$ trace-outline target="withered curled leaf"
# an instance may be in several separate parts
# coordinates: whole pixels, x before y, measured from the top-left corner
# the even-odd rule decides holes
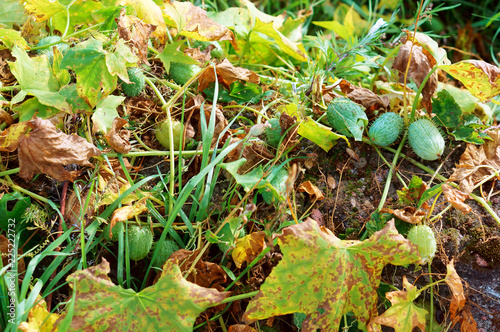
[[[33,130],[24,137],[20,142],[18,148],[20,172],[19,173],[22,178],[30,180],[36,172],[41,172],[50,176],[59,181],[67,180],[72,181],[79,175],[79,171],[69,171],[64,168],[64,165],[76,164],[82,166],[93,166],[87,159],[101,154],[97,148],[83,138],[77,135],[67,135],[59,130],[48,120],[37,118],[28,122],[28,124]]]

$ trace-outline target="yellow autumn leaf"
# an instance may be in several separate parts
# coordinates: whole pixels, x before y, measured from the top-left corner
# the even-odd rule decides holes
[[[234,43],[234,37],[232,32],[226,27],[219,24],[207,17],[206,11],[196,6],[189,2],[183,2],[173,1],[170,3],[164,3],[162,6],[162,10],[167,24],[174,27],[178,30],[179,34],[196,40],[205,41],[219,41],[228,40]]]
[[[59,1],[55,0],[25,0],[24,4],[26,11],[33,15],[36,21],[41,22],[47,20],[56,14],[62,11],[66,10],[64,5],[62,5]]]
[[[58,327],[54,325],[58,319],[59,319],[60,315],[53,313],[52,314],[48,312],[46,303],[39,295],[36,300],[40,300],[32,307],[29,312],[27,322],[23,322],[19,325],[18,330],[25,332],[48,332],[53,331],[58,332]]]
[[[439,67],[456,79],[462,82],[467,89],[471,92],[471,94],[478,98],[483,102],[487,101],[500,93],[500,68],[480,60],[465,60],[453,64]]]
[[[125,221],[129,220],[139,215],[148,210],[146,205],[147,201],[147,197],[142,198],[131,206],[124,206],[115,210],[112,215],[110,222],[112,228],[116,223]]]
[[[152,24],[157,26],[156,30],[153,33],[153,35],[159,38],[161,42],[164,42],[166,37],[166,26],[165,21],[163,17],[161,8],[152,0],[119,0],[116,5],[132,6],[136,12],[136,16],[141,19],[146,23]]]
[[[265,238],[265,232],[255,232],[250,234],[243,237],[236,242],[236,246],[232,253],[232,257],[237,267],[241,269],[243,262],[251,263],[266,247]]]

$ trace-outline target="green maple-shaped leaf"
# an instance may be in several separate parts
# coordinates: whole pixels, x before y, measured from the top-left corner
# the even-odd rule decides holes
[[[65,72],[56,67],[57,77],[54,73],[54,69],[46,56],[39,56],[30,58],[24,50],[15,46],[12,50],[12,55],[16,57],[16,61],[9,64],[12,72],[16,78],[24,93],[30,94],[36,97],[41,104],[53,107],[68,113],[71,113],[71,107],[63,96],[59,92],[62,83],[67,81],[70,77],[63,78]]]
[[[121,96],[115,96],[111,95],[99,101],[94,112],[92,116],[93,128],[93,132],[101,132],[105,134],[108,133],[112,126],[114,119],[119,116],[117,111],[117,107],[122,103],[125,97]]]
[[[107,66],[106,56],[108,53],[103,49],[103,45],[101,41],[94,39],[90,39],[68,50],[61,64],[61,68],[71,69],[75,71],[77,79],[77,91],[79,96],[83,98],[92,109],[99,99],[107,96],[116,88],[117,82],[117,76],[110,73]]]
[[[56,14],[60,12],[65,12],[65,6],[61,4],[58,0],[26,0],[24,3],[25,8],[29,13],[33,15],[36,20],[40,22],[47,20]]]
[[[284,257],[263,284],[259,293],[250,303],[244,316],[245,322],[251,322],[257,319],[297,312],[304,312],[308,316],[302,326],[304,331],[315,331],[319,328],[325,331],[337,331],[343,315],[351,311],[356,315],[360,329],[365,329],[367,323],[376,313],[377,295],[376,290],[379,286],[381,271],[386,264],[404,265],[421,261],[417,247],[398,233],[394,225],[394,220],[389,221],[385,228],[375,233],[366,241],[344,241],[339,239],[330,231],[319,226],[315,220],[308,219],[302,223],[285,228],[282,235],[278,236],[278,242]],[[319,309],[325,310],[320,315]]]
[[[182,52],[178,50],[179,46],[185,42],[182,40],[180,41],[174,42],[170,44],[166,45],[162,53],[160,53],[157,57],[163,62],[166,72],[169,73],[171,62],[174,62],[188,64],[198,64],[199,62],[188,56]]]
[[[110,270],[108,262],[104,258],[102,263],[94,267],[78,271],[70,275],[67,279],[70,286],[74,289],[75,295],[74,312],[70,330],[99,331],[192,331],[195,320],[199,314],[207,308],[219,303],[231,293],[228,292],[220,292],[214,289],[204,288],[189,282],[184,279],[176,262],[170,259],[165,263],[163,273],[156,284],[137,293],[130,289],[124,289],[113,284],[107,275]]]
[[[417,288],[408,282],[405,275],[403,281],[403,285],[406,291],[395,291],[387,293],[386,297],[391,302],[392,306],[381,315],[373,319],[369,324],[374,324],[373,330],[378,330],[376,324],[389,326],[394,328],[396,332],[412,332],[415,327],[419,327],[421,331],[425,331],[425,327],[427,310],[417,307],[413,302],[419,295]]]
[[[134,55],[130,49],[125,43],[123,39],[120,39],[116,45],[114,52],[107,55],[106,58],[106,64],[108,68],[109,73],[113,75],[117,75],[125,82],[130,83],[127,71],[127,67],[131,67],[133,65],[138,62],[138,57]]]

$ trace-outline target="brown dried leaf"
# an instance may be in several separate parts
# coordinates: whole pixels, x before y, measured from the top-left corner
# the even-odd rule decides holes
[[[229,327],[228,332],[256,332],[258,331],[248,325],[238,324],[236,325],[232,325]]]
[[[469,195],[473,190],[475,185],[493,174],[495,169],[498,173],[500,170],[500,130],[496,130],[487,132],[492,140],[486,140],[484,144],[480,146],[478,146],[471,144],[467,144],[467,148],[461,157],[459,163],[454,170],[454,172],[449,179],[450,182],[459,182],[461,192]]]
[[[471,207],[464,203],[465,199],[471,198],[470,197],[470,196],[458,190],[453,188],[449,185],[447,184],[443,184],[441,188],[442,188],[444,194],[448,202],[452,204],[453,207],[466,214],[470,212],[471,211]]]
[[[118,0],[116,5],[130,6],[134,8],[136,12],[138,18],[144,23],[145,29],[141,28],[140,30],[134,30],[134,34],[140,33],[148,37],[151,32],[162,42],[165,42],[166,36],[166,26],[164,18],[162,12],[161,8],[157,5],[151,0]],[[143,36],[139,37],[142,41]],[[147,37],[146,38],[146,44],[147,42]]]
[[[65,180],[74,181],[80,172],[77,171],[68,171],[62,166],[73,164],[92,167],[94,166],[87,160],[91,157],[101,155],[100,151],[93,145],[89,143],[83,138],[77,135],[69,135],[65,134],[59,130],[48,120],[37,118],[28,122],[29,126],[34,129],[22,139],[19,145],[18,149],[20,172],[21,177],[28,180],[32,179],[33,175],[39,171],[52,177],[59,182]]]
[[[391,213],[396,217],[406,222],[414,224],[418,224],[421,223],[426,214],[424,211],[418,210],[417,210],[413,207],[407,207],[403,209],[398,209],[394,210],[389,208],[382,208],[381,211],[383,213]]]
[[[452,297],[450,305],[450,317],[453,322],[455,319],[465,306],[466,299],[464,294],[464,290],[462,284],[462,282],[454,267],[454,263],[452,259],[447,265],[447,273],[445,281],[449,287],[452,294]]]
[[[109,145],[118,153],[126,154],[130,151],[131,147],[129,140],[130,136],[130,131],[126,130],[120,130],[129,123],[124,119],[117,117],[113,121],[112,127],[109,131],[105,136],[106,139]]]
[[[336,189],[337,185],[335,178],[332,177],[334,176],[328,175],[327,179],[327,183],[328,187],[332,190]]]
[[[221,284],[226,282],[227,276],[223,269],[218,264],[204,261],[198,260],[193,270],[186,278],[186,280],[203,287],[219,288],[213,286],[221,286]],[[177,260],[179,263],[179,267],[182,273],[188,271],[199,254],[201,250],[192,251],[181,249],[172,254],[169,260]]]
[[[207,41],[220,41],[229,40],[235,47],[234,40],[234,36],[231,30],[207,17],[206,11],[197,6],[196,6],[189,2],[172,1],[170,2],[165,2],[162,8],[163,13],[165,17],[165,22],[171,26],[175,26],[180,34],[193,39]]]
[[[10,263],[9,261],[9,257],[14,257],[7,255],[13,250],[13,246],[11,243],[8,238],[3,235],[0,235],[0,252],[2,255],[2,263],[4,267],[6,266]],[[17,263],[18,272],[21,273],[25,271],[25,267],[24,258],[21,258]],[[23,253],[22,249],[18,249],[18,255],[22,255]]]
[[[232,253],[232,257],[237,267],[241,269],[243,262],[251,263],[266,247],[265,238],[265,232],[255,232],[245,236],[242,238],[237,240],[236,245]]]
[[[115,210],[112,215],[110,222],[110,237],[112,237],[112,228],[119,222],[126,221],[135,217],[139,215],[148,210],[147,205],[146,205],[148,197],[143,197],[131,206],[124,206]]]
[[[210,60],[211,58],[211,52],[215,47],[214,45],[210,44],[205,48],[205,50],[204,51],[200,51],[200,47],[196,48],[187,48],[183,50],[184,53],[193,59],[203,64]]]
[[[144,63],[149,64],[147,60],[148,42],[150,34],[156,30],[156,25],[148,24],[134,16],[127,16],[125,9],[122,9],[119,18],[115,19],[117,21],[119,37],[127,42],[134,54]]]
[[[250,70],[233,66],[226,58],[220,63],[215,65],[215,68],[217,75],[218,82],[222,84],[229,89],[229,85],[237,80],[241,80],[257,84],[261,83],[260,82],[260,78],[257,74]],[[199,83],[198,90],[203,91],[210,83],[215,82],[215,76],[213,66],[211,66],[203,72],[199,78]]]
[[[8,126],[12,125],[14,121],[13,117],[3,109],[0,109],[0,124],[4,123]],[[2,102],[0,99],[0,106],[2,106]]]
[[[311,199],[320,201],[324,199],[324,196],[320,189],[318,188],[309,181],[305,181],[298,186],[298,192],[306,192],[310,195]]]
[[[470,310],[469,306],[468,306],[463,310],[462,315],[461,332],[476,332],[478,331],[477,326],[477,324],[474,319]]]
[[[407,85],[412,78],[419,88],[425,78],[436,64],[436,59],[423,47],[418,44],[421,43],[420,39],[422,39],[426,36],[418,32],[416,38],[418,42],[414,39],[415,45],[408,37],[403,39],[403,45],[401,45],[397,56],[393,64],[392,68],[398,70],[400,78],[400,82],[404,84],[404,77],[411,54],[411,62],[408,70]],[[430,115],[432,108],[431,99],[438,85],[437,75],[436,71],[427,81],[423,90],[422,91],[422,105]]]
[[[288,114],[284,112],[281,115],[279,120],[281,129],[281,135],[287,134],[283,140],[281,147],[284,150],[299,143],[297,139],[297,133],[299,128],[296,124],[297,122],[297,118]]]
[[[101,166],[99,170],[99,174],[104,182],[108,182],[110,180],[114,177],[118,176],[124,178],[126,177],[122,167],[121,166],[119,159],[115,158],[108,158],[109,164],[105,163]],[[127,158],[123,158],[124,165],[127,170],[128,171],[132,169],[132,165],[129,162]],[[140,167],[133,168],[137,171],[140,170]],[[109,165],[111,165],[112,170],[109,170]]]
[[[339,85],[342,92],[349,98],[355,102],[364,106],[368,117],[372,117],[375,110],[381,109],[385,110],[389,107],[390,99],[386,96],[380,96],[376,94],[370,90],[362,87],[358,87],[353,85],[349,82],[343,79],[342,79]]]
[[[82,219],[90,220],[90,218],[94,216],[94,211],[95,193],[92,192],[89,202],[85,211],[83,211],[83,217],[82,212],[83,208],[82,204],[85,205],[87,198],[89,194],[89,190],[85,190],[85,191],[78,194],[74,191],[71,194],[67,200],[64,214],[64,218],[68,227],[76,226],[77,228],[81,227]]]

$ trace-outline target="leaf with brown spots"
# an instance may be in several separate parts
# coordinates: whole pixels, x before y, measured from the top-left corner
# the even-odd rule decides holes
[[[258,84],[260,83],[260,79],[258,75],[252,71],[244,68],[234,67],[226,58],[220,63],[215,65],[215,69],[217,76],[218,82],[223,85],[229,89],[230,84],[238,80],[240,80]],[[202,91],[207,88],[210,83],[215,82],[215,77],[213,66],[210,66],[200,75],[199,80],[199,85],[198,90]]]
[[[403,209],[398,209],[382,208],[380,212],[385,213],[390,213],[392,214],[399,219],[412,224],[420,224],[425,216],[427,216],[425,212],[419,209],[417,209],[414,207],[408,206]]]
[[[376,290],[380,283],[380,277],[382,270],[386,264],[404,265],[419,262],[421,258],[416,246],[399,234],[394,225],[394,220],[389,221],[385,228],[375,233],[366,241],[342,241],[329,230],[319,226],[315,220],[308,218],[303,223],[283,228],[283,234],[278,236],[278,243],[283,254],[283,258],[273,270],[262,286],[260,291],[250,303],[243,318],[247,323],[273,316],[297,312],[303,312],[308,315],[302,326],[303,331],[315,331],[319,328],[325,331],[337,331],[343,316],[352,310],[358,320],[358,327],[365,329],[370,319],[376,315],[378,296]],[[322,315],[317,309],[324,309]]]
[[[403,285],[406,291],[394,291],[386,294],[387,299],[391,302],[392,306],[381,315],[373,319],[370,324],[386,325],[394,328],[395,332],[412,332],[416,326],[422,331],[425,331],[426,315],[428,314],[427,310],[421,308],[415,305],[413,302],[419,295],[417,288],[408,282],[405,275],[403,278]]]
[[[196,317],[207,308],[219,303],[228,296],[230,292],[220,292],[214,289],[209,289],[198,286],[185,280],[182,276],[178,266],[174,260],[168,260],[164,266],[163,274],[155,285],[144,289],[138,293],[130,289],[125,289],[112,283],[108,276],[110,269],[109,264],[104,258],[101,264],[87,269],[75,272],[67,278],[68,283],[75,293],[74,312],[70,330],[99,331],[111,330],[118,331],[192,331]]]
[[[19,122],[21,123],[14,124],[10,126],[6,129],[0,133],[0,151],[5,152],[12,152],[16,150],[21,140],[24,138],[25,134],[29,127],[28,122]]]
[[[454,172],[449,179],[450,182],[459,182],[460,190],[466,194],[470,194],[474,189],[477,184],[494,174],[500,171],[500,130],[496,130],[487,132],[491,140],[486,140],[484,144],[480,146],[472,144],[467,144],[467,148],[460,158],[459,163],[454,170]]]
[[[19,144],[18,149],[20,172],[19,173],[22,178],[30,180],[35,173],[41,172],[50,176],[59,181],[67,180],[72,181],[79,175],[79,171],[69,171],[64,168],[65,165],[75,164],[83,166],[93,166],[87,159],[101,154],[97,148],[78,135],[67,135],[59,130],[48,120],[37,118],[28,122],[29,126],[34,129],[22,139]]]
[[[456,79],[462,82],[467,89],[471,92],[470,93],[484,102],[489,100],[500,93],[500,68],[480,60],[465,60],[460,62],[445,66],[439,68],[445,71]]]

